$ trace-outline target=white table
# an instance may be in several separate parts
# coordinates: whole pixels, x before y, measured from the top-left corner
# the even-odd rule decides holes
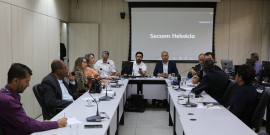
[[[218,109],[208,108],[204,108],[186,107],[179,104],[185,104],[188,98],[185,98],[177,103],[178,99],[179,92],[171,87],[168,87],[168,98],[170,114],[169,118],[171,119],[170,122],[174,127],[174,134],[181,135],[185,134],[186,135],[224,135],[256,135],[256,133],[247,126],[233,114],[229,111],[226,108],[222,107]],[[202,95],[204,98],[204,102],[217,102],[211,97],[203,92]],[[186,91],[185,93],[186,95],[191,91]],[[187,115],[192,112],[195,115]],[[196,121],[192,121],[189,119],[196,119]],[[167,83],[170,83],[170,80],[166,80]],[[203,103],[194,102],[201,105]],[[185,86],[181,88],[189,87],[190,86]]]
[[[81,122],[82,122],[79,126],[78,130],[78,134],[83,135],[89,134],[100,135],[109,135],[107,134],[113,135],[118,132],[117,130],[118,124],[120,121],[120,119],[124,112],[124,104],[126,100],[126,88],[128,81],[126,78],[123,83],[125,85],[119,88],[112,88],[112,90],[116,92],[116,96],[112,99],[109,101],[100,101],[98,104],[100,113],[101,112],[106,112],[106,114],[111,118],[109,119],[104,119],[100,122],[87,122],[85,118],[95,115],[97,110],[96,104],[92,107],[87,107],[86,105],[86,101],[81,99],[82,98],[90,98],[88,91],[70,105],[54,117],[52,119],[56,120],[64,117],[64,112],[66,118],[76,118]],[[68,126],[65,127],[46,131],[45,131],[33,133],[32,135],[63,135],[63,134],[67,135],[71,132]],[[104,128],[90,129],[84,129],[84,125],[91,125],[91,124],[95,125],[96,124],[102,124]],[[92,96],[96,95],[96,96],[101,94],[92,94]]]
[[[179,92],[175,90],[171,87],[167,87],[165,97],[167,98],[169,105],[169,118],[170,124],[174,126],[174,134],[181,135],[184,133],[187,135],[217,135],[242,135],[240,134],[249,135],[257,135],[252,130],[243,123],[235,116],[231,113],[225,108],[216,109],[196,108],[188,108],[184,106],[180,105],[185,103],[188,99],[180,100],[179,104],[177,103],[178,99]],[[136,79],[124,79],[124,85],[120,88],[112,88],[112,90],[116,91],[116,96],[110,101],[103,101],[99,102],[99,112],[106,112],[111,119],[103,119],[101,123],[95,122],[87,122],[86,119],[87,117],[92,116],[96,114],[96,106],[92,107],[85,107],[86,102],[80,98],[86,98],[91,96],[87,93],[86,93],[65,109],[54,117],[53,119],[58,119],[63,117],[65,112],[66,118],[71,118],[75,117],[82,122],[79,126],[78,133],[81,135],[87,134],[104,135],[113,135],[118,133],[118,125],[124,112],[124,104],[126,100],[127,96],[127,92],[128,82],[132,80],[149,80],[153,81],[157,80],[160,81],[164,80],[168,83],[170,83],[170,80],[161,78],[140,78]],[[62,128],[46,131],[35,133],[32,135],[56,135],[69,134],[69,127]],[[96,129],[84,129],[84,125],[92,124],[102,124],[104,128]],[[215,100],[208,95],[204,93],[204,102],[215,102]],[[195,121],[190,121],[191,117],[197,120]],[[188,115],[188,113],[192,113],[195,115]],[[187,90],[185,94],[190,93]]]

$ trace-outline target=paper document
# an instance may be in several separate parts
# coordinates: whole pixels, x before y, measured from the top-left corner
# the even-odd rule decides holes
[[[81,122],[75,118],[67,118],[68,120],[67,121],[67,125],[80,124]],[[50,120],[53,121],[58,121],[56,120]]]
[[[81,122],[75,118],[68,118],[67,123],[67,125],[78,124],[82,123]]]

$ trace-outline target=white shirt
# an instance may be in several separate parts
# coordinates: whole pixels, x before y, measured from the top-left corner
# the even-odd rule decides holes
[[[134,61],[133,64],[133,68],[134,76],[141,76],[138,72],[140,67],[142,70],[142,71],[146,71],[147,70],[147,66],[142,62],[138,65],[137,66],[136,61]]]
[[[163,66],[163,73],[168,73],[168,66],[169,60],[165,65],[162,60]]]
[[[102,76],[109,76],[110,73],[115,72],[116,72],[114,62],[112,60],[108,59],[106,63],[103,63],[103,59],[99,60],[98,60],[94,66],[94,69]],[[109,61],[109,65],[108,63]]]
[[[58,82],[59,82],[62,93],[62,100],[73,101],[74,101],[73,98],[69,93],[63,82],[63,80],[58,80]],[[70,81],[70,83],[75,85],[75,81]]]

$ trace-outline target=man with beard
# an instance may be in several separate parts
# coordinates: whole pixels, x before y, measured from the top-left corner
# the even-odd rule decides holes
[[[29,83],[31,78],[32,72],[28,67],[22,64],[18,63],[13,63],[10,68],[8,72],[8,83],[5,87],[0,90],[0,109],[1,107],[0,116],[0,124],[5,135],[29,135],[34,132],[36,132],[48,130],[62,127],[66,126],[67,122],[67,119],[65,118],[60,119],[56,121],[52,121],[46,120],[43,122],[38,121],[32,118],[27,116],[24,110],[20,101],[21,97],[18,93],[23,93],[28,86],[29,88]]]
[[[146,74],[147,67],[142,61],[143,57],[143,53],[141,52],[137,52],[135,56],[136,60],[135,62],[134,60],[133,67],[133,72],[134,76],[145,76]]]
[[[102,59],[98,60],[94,66],[94,69],[98,71],[98,73],[102,76],[117,76],[120,74],[116,73],[115,66],[113,61],[109,59],[109,52],[107,51],[103,51],[102,54]]]

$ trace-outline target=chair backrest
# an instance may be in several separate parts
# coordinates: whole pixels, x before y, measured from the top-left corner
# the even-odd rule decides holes
[[[0,135],[4,135],[3,131],[0,125]]]
[[[259,102],[256,108],[252,117],[252,127],[250,128],[260,128],[260,126],[261,126],[265,111],[265,109],[269,101],[270,93],[270,89],[268,88],[266,88],[263,92]]]
[[[234,95],[236,91],[236,90],[239,85],[236,81],[232,80],[229,80],[228,86],[227,89],[222,98],[221,103],[224,107],[228,107],[229,105],[229,103],[231,99]]]
[[[38,101],[40,106],[41,106],[43,115],[44,121],[45,119],[48,120],[50,119],[44,117],[45,116],[49,116],[45,114],[49,114],[43,97],[41,94],[40,87],[39,89],[40,85],[41,84],[37,84],[33,87],[33,91],[37,100]]]

